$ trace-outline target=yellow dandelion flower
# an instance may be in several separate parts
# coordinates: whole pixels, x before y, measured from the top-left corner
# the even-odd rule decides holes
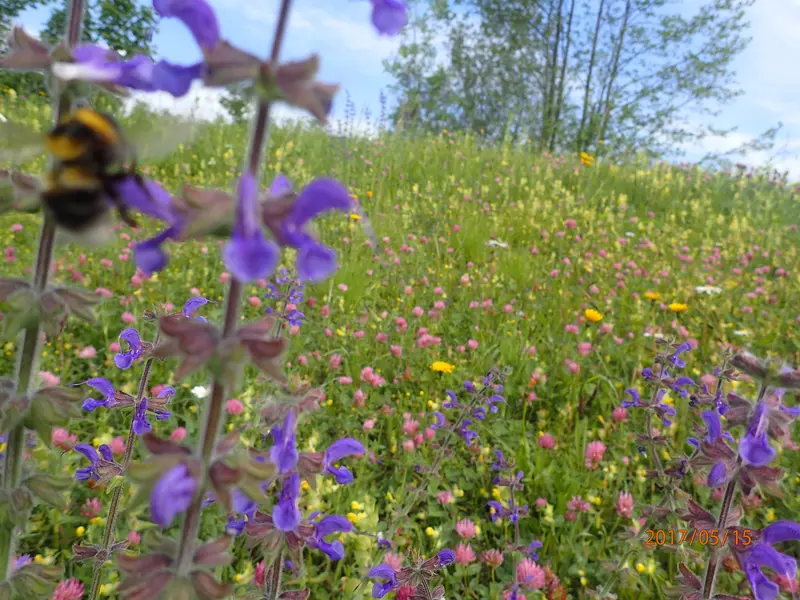
[[[455,368],[455,366],[449,363],[441,361],[434,361],[430,366],[431,370],[438,372],[445,373],[449,374],[453,372]]]
[[[676,313],[684,312],[688,310],[688,305],[681,303],[674,302],[668,306],[669,310]]]
[[[361,216],[356,213],[351,213],[350,215],[350,219],[353,221],[359,221],[361,220]]]
[[[594,323],[600,322],[603,318],[603,314],[594,309],[585,309],[584,315],[588,320]]]
[[[661,294],[658,292],[648,291],[644,294],[647,299],[655,301],[655,300],[659,300],[661,298]]]

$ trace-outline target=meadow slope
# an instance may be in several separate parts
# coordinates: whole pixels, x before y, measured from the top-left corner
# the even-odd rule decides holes
[[[629,387],[646,392],[639,372],[651,364],[658,338],[691,341],[685,374],[698,381],[719,365],[726,343],[800,363],[800,281],[798,277],[800,204],[790,191],[767,180],[635,161],[624,164],[537,155],[524,148],[482,147],[472,137],[446,132],[430,138],[385,134],[373,140],[332,138],[318,129],[286,127],[274,129],[263,182],[282,172],[299,186],[318,176],[332,176],[345,183],[367,213],[381,245],[374,253],[358,215],[329,214],[317,229],[323,240],[337,250],[342,265],[333,280],[305,289],[303,324],[290,330],[286,372],[325,389],[322,404],[299,428],[303,449],[323,449],[337,437],[352,436],[366,444],[370,456],[349,462],[356,483],[340,487],[327,477],[315,489],[303,485],[306,509],[345,515],[363,531],[383,531],[408,498],[410,483],[423,480],[429,491],[399,523],[394,552],[405,555],[469,543],[478,560],[449,568],[445,583],[449,598],[497,598],[513,576],[510,559],[495,568],[480,562],[482,551],[505,547],[515,528],[506,518],[493,523],[486,502],[508,494],[492,484],[496,448],[525,472],[523,499],[532,513],[520,521],[520,541],[541,540],[539,565],[549,567],[546,586],[526,597],[581,597],[604,584],[623,598],[658,598],[675,579],[680,555],[623,541],[659,493],[645,475],[653,458],[639,452],[634,435],[644,429],[644,414],[638,410],[616,411]],[[150,279],[136,272],[130,245],[145,234],[124,227],[109,247],[90,251],[70,245],[58,248],[54,281],[108,291],[95,325],[72,320],[63,335],[47,341],[40,365],[45,380],[54,375],[67,384],[105,376],[118,388],[134,394],[140,370],[119,371],[112,363],[120,330],[132,325],[151,340],[154,327],[142,320],[142,311],[166,302],[178,307],[197,294],[214,301],[201,313],[213,320],[221,315],[225,274],[217,240],[170,245],[171,263]],[[22,550],[42,560],[67,564],[67,573],[86,582],[90,568],[70,561],[74,542],[99,542],[108,495],[101,488],[75,487],[68,510],[38,509]],[[436,460],[438,435],[423,434],[451,390],[461,390],[465,381],[479,381],[492,365],[511,368],[498,412],[475,424],[480,437],[475,452],[455,443],[435,476],[423,477],[415,467]],[[145,165],[145,173],[175,191],[184,183],[230,189],[241,168],[247,129],[219,123],[162,162]],[[343,537],[347,559],[331,564],[315,555],[307,564],[316,599],[352,597],[320,590],[350,590],[382,554],[372,538],[350,534]],[[40,217],[26,214],[0,216],[4,275],[24,276],[33,264]],[[755,528],[799,514],[797,453],[781,451],[778,461],[788,472],[780,499],[756,491],[744,518]],[[177,384],[169,419],[152,425],[163,436],[185,427],[186,441],[197,439],[206,378],[198,373]],[[243,427],[252,445],[267,447],[258,415],[259,399],[275,390],[249,370],[245,385],[229,405],[228,428]],[[96,410],[70,425],[73,442],[109,443],[126,432],[130,415],[121,411]],[[671,465],[692,449],[684,441],[701,422],[686,400],[674,394],[666,399],[677,411],[673,426],[661,428],[670,445],[660,458]],[[30,449],[41,468],[71,473],[85,461],[76,453],[38,445]],[[233,564],[222,571],[225,580],[245,583],[261,560],[237,539]],[[49,123],[49,109],[4,100],[0,112],[29,123]],[[244,318],[257,318],[272,304],[262,283],[247,286]],[[720,496],[699,475],[686,487],[714,513]],[[7,341],[0,356],[0,377],[13,374],[15,343]],[[145,507],[122,517],[140,534],[151,528]],[[172,384],[173,362],[155,364],[150,384]],[[224,518],[211,506],[202,525],[207,536],[222,530]],[[466,541],[455,525],[470,518],[479,532]],[[623,576],[611,579],[607,563],[625,555]],[[696,554],[682,557],[691,565],[701,564],[707,553],[698,545]],[[742,572],[722,577],[730,594]],[[113,598],[116,576],[109,576],[103,593]],[[752,395],[752,384],[735,384],[739,394]],[[437,360],[453,366],[440,373],[430,367]]]

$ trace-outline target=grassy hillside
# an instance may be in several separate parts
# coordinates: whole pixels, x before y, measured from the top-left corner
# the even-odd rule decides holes
[[[539,562],[559,578],[563,589],[547,574],[547,597],[581,597],[604,585],[622,598],[658,598],[675,579],[679,561],[702,565],[708,548],[683,555],[624,541],[647,505],[657,503],[660,493],[645,476],[654,459],[639,452],[635,434],[644,431],[644,411],[616,411],[630,386],[647,393],[639,371],[652,364],[657,338],[691,341],[685,374],[698,381],[721,363],[724,344],[732,344],[800,363],[799,199],[761,177],[739,177],[668,165],[626,164],[535,155],[524,148],[483,148],[471,137],[445,132],[431,139],[387,134],[373,140],[335,139],[315,128],[274,128],[264,176],[266,182],[283,172],[299,186],[318,176],[333,176],[345,183],[369,216],[381,245],[375,255],[356,215],[330,215],[320,223],[319,236],[338,251],[342,267],[331,281],[306,289],[305,322],[290,337],[287,372],[324,389],[326,399],[299,429],[302,449],[324,450],[332,440],[348,435],[363,441],[375,458],[349,461],[356,483],[340,487],[326,477],[315,490],[303,485],[307,509],[345,515],[366,532],[383,531],[410,496],[409,484],[421,481],[430,491],[401,524],[394,551],[403,555],[470,543],[475,554],[507,546],[516,529],[508,519],[491,520],[486,501],[509,494],[493,485],[495,449],[501,449],[525,474],[521,503],[530,506],[530,516],[520,519],[520,542],[542,541]],[[134,394],[141,368],[119,371],[112,363],[119,331],[135,325],[146,340],[154,334],[142,311],[166,301],[178,307],[197,294],[221,303],[226,279],[217,241],[173,245],[170,266],[150,279],[137,275],[130,246],[146,234],[123,227],[111,246],[91,251],[70,245],[58,248],[54,281],[112,292],[99,309],[98,326],[72,320],[63,336],[47,340],[40,369],[73,384],[100,375]],[[247,129],[219,123],[163,161],[145,165],[145,173],[175,192],[184,184],[231,189],[242,165]],[[415,466],[435,463],[442,436],[413,438],[431,425],[449,390],[462,390],[465,381],[479,381],[492,365],[512,368],[498,412],[473,425],[480,437],[476,453],[457,440],[435,474],[420,474]],[[68,573],[86,582],[90,567],[69,561],[78,538],[99,543],[109,494],[77,485],[68,510],[40,509],[22,550],[66,565]],[[343,537],[347,559],[333,564],[314,555],[308,565],[313,598],[341,598],[382,555],[372,538],[350,534]],[[496,568],[477,561],[450,568],[444,582],[449,598],[497,598],[513,577],[510,557]],[[37,215],[0,216],[4,276],[31,273],[40,219]],[[780,452],[779,465],[788,470],[781,499],[757,491],[744,517],[754,529],[799,513],[797,453]],[[170,420],[154,423],[154,431],[167,435],[184,426],[187,441],[197,440],[207,378],[199,373],[178,384]],[[228,428],[243,427],[252,445],[267,448],[257,410],[260,399],[274,391],[252,371],[237,396],[245,408],[228,416]],[[659,458],[671,466],[692,449],[685,441],[702,422],[686,400],[673,393],[663,400],[678,410],[672,427],[658,425],[669,444]],[[100,409],[71,424],[69,432],[83,443],[108,443],[127,432],[129,413]],[[44,128],[50,121],[49,109],[6,96],[0,102],[0,114]],[[72,473],[86,462],[78,454],[38,445],[30,449],[41,468]],[[226,581],[247,582],[260,559],[238,539],[233,564],[222,571]],[[718,512],[721,495],[706,486],[703,471],[684,487],[710,511]],[[245,318],[258,318],[271,303],[262,285],[247,285]],[[150,385],[172,383],[173,362],[155,364]],[[221,531],[225,520],[214,506],[206,509],[205,534]],[[0,357],[0,376],[12,375],[15,343],[7,342]],[[123,517],[141,534],[151,527],[144,509]],[[471,518],[480,533],[463,541],[454,526]],[[595,464],[584,455],[590,442],[602,442],[606,450]],[[623,558],[623,577],[612,577],[607,562]],[[202,314],[212,320],[221,315],[222,303],[205,306]],[[721,575],[729,594],[744,574]],[[633,495],[633,516],[618,499],[622,491]],[[752,383],[734,384],[739,394],[753,396]],[[369,366],[386,381],[380,385],[362,371]],[[450,373],[430,368],[438,360],[453,366]],[[112,597],[116,576],[109,577],[104,591]],[[128,118],[126,126],[151,117],[142,113]],[[86,508],[90,498],[100,499],[101,511]],[[43,158],[29,166],[41,170]]]

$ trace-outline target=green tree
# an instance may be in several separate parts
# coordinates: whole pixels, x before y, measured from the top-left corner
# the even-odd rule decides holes
[[[156,21],[155,14],[149,6],[142,5],[132,0],[97,0],[90,3],[84,19],[83,41],[103,44],[125,57],[143,54],[152,57],[155,50],[151,40]],[[4,44],[8,32],[23,11],[37,7],[54,5],[49,17],[41,33],[42,40],[52,44],[57,44],[64,29],[64,22],[66,18],[66,3],[55,4],[50,0],[0,0],[0,28],[3,32]],[[21,94],[30,94],[47,93],[44,78],[39,73],[17,73],[5,71],[0,74],[0,85],[13,88]],[[5,45],[0,50],[7,51]]]
[[[393,90],[400,99],[395,115],[412,115],[423,127],[467,129],[484,133],[489,139],[530,140],[533,148],[550,151],[583,150],[593,153],[646,151],[658,157],[708,136],[729,133],[710,126],[719,109],[739,95],[732,62],[748,44],[746,12],[755,0],[707,0],[691,10],[668,0],[432,0],[418,3],[398,54],[384,64],[395,79]],[[768,144],[774,135],[774,128],[758,140]]]

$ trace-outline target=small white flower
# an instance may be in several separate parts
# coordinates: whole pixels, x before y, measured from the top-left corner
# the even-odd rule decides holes
[[[653,334],[648,332],[644,332],[643,336],[648,338],[652,337],[656,339],[663,339],[665,335],[661,333],[657,333]]]
[[[208,388],[204,386],[196,386],[191,389],[191,394],[200,399],[207,397],[209,392]]]
[[[722,289],[717,287],[711,286],[697,286],[694,290],[698,293],[709,295],[722,293]]]
[[[502,248],[508,248],[508,244],[504,242],[497,240],[489,240],[486,245],[491,247]]]
[[[734,334],[735,335],[743,337],[748,337],[752,335],[752,332],[749,330],[737,330],[733,332]]]
[[[625,232],[624,235],[629,238],[631,238],[635,237],[635,233],[631,232]]]

